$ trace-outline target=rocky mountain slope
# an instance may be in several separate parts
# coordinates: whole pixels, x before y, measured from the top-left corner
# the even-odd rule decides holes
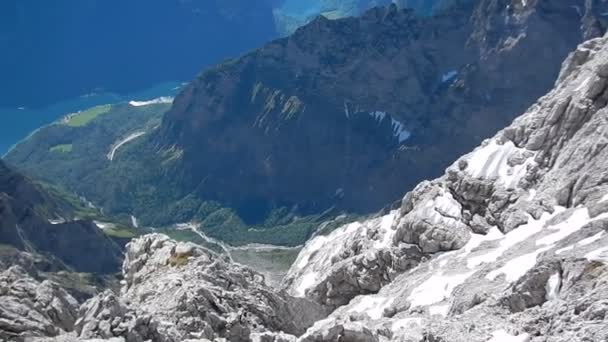
[[[600,341],[608,336],[608,206],[606,131],[608,124],[608,40],[607,36],[583,43],[564,63],[555,88],[509,126],[449,167],[443,177],[421,183],[403,199],[400,208],[375,219],[345,226],[326,236],[320,236],[307,243],[285,281],[286,289],[294,295],[311,299],[336,310],[326,319],[315,324],[300,341],[336,341],[351,335],[353,341]]]
[[[382,341],[467,341],[480,342],[603,341],[608,334],[608,204],[606,130],[608,126],[608,35],[582,43],[565,61],[555,87],[506,128],[448,167],[443,177],[421,183],[404,197],[400,206],[373,219],[346,225],[325,236],[318,236],[307,243],[284,283],[286,292],[267,289],[260,275],[190,243],[178,243],[156,233],[130,242],[123,268],[124,280],[120,296],[106,291],[80,307],[73,331],[44,341],[72,341],[94,338],[117,341],[273,341],[277,342]],[[64,299],[53,308],[69,313],[74,311],[68,296],[58,293]]]
[[[112,273],[117,271],[120,265],[121,253],[119,246],[109,237],[100,230],[92,221],[79,219],[78,214],[72,204],[42,189],[20,174],[8,167],[0,160],[0,244],[12,246],[19,250],[42,254],[62,264],[67,268],[82,272],[105,273]]]

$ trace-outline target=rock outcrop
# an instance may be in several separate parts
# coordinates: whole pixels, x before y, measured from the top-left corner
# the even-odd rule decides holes
[[[22,268],[18,266],[14,266],[0,273],[0,339],[8,341],[24,341],[28,338],[50,336],[56,336],[73,330],[77,315],[78,302],[62,288],[55,283],[47,280],[39,282],[33,278]]]
[[[55,340],[109,339],[116,338],[129,342],[158,341],[214,340],[223,339],[230,341],[292,341],[296,336],[304,334],[307,328],[329,313],[319,305],[306,299],[292,297],[283,292],[279,293],[265,284],[263,276],[248,268],[231,262],[202,247],[189,243],[178,243],[164,235],[153,234],[141,237],[128,244],[123,269],[124,282],[120,295],[106,291],[90,299],[80,307],[78,318],[71,333],[62,336]]]
[[[381,217],[343,227],[325,236],[318,236],[307,243],[285,281],[286,289],[294,295],[309,298],[329,307],[338,307],[328,318],[315,324],[300,340],[305,341],[334,341],[353,335],[352,340],[393,341],[602,341],[608,336],[606,301],[608,297],[608,187],[606,180],[608,169],[607,133],[608,119],[608,36],[584,42],[567,58],[553,90],[541,98],[509,126],[448,167],[443,177],[422,183],[405,196],[399,209]],[[373,287],[358,279],[376,279]],[[404,248],[415,253],[403,253]]]

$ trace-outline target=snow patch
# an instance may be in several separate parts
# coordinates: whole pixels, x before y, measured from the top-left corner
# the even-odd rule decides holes
[[[573,250],[575,247],[584,246],[591,244],[599,240],[603,237],[605,233],[604,231],[601,231],[590,237],[583,239],[572,245],[556,250],[555,254],[559,255],[567,251]]]
[[[600,248],[593,251],[589,253],[584,256],[587,260],[592,261],[598,261],[606,263],[608,263],[608,246],[607,246]]]
[[[370,116],[374,117],[375,120],[379,122],[383,121],[386,115],[386,112],[378,111],[374,111],[376,112],[369,112]]]
[[[129,105],[136,107],[145,106],[156,104],[169,104],[173,103],[174,98],[172,97],[164,96],[166,97],[161,97],[146,101],[131,101],[130,100]]]
[[[393,118],[391,118],[391,123],[393,131],[393,135],[397,138],[399,143],[403,142],[409,138],[411,134],[405,127],[402,123],[398,121]]]
[[[607,194],[603,196],[598,203],[602,203],[608,201],[608,194]]]
[[[520,278],[536,265],[538,255],[552,248],[552,245],[547,247],[539,248],[533,252],[519,256],[509,261],[502,267],[491,272],[486,275],[486,279],[494,281],[500,274],[505,274],[507,282],[511,283],[518,280]]]
[[[379,229],[379,233],[382,234],[382,239],[375,242],[374,244],[374,248],[377,249],[385,248],[389,248],[392,244],[393,237],[397,230],[392,229],[392,225],[396,215],[398,211],[394,211],[389,214],[382,217]]]
[[[441,82],[444,83],[449,81],[456,77],[458,75],[458,71],[454,70],[452,70],[442,75]]]
[[[497,142],[493,140],[485,146],[477,149],[469,155],[466,171],[469,175],[475,178],[495,179],[502,184],[508,189],[512,189],[516,187],[520,180],[526,175],[528,166],[534,163],[533,158],[528,158],[522,163],[518,165],[510,166],[508,162],[509,157],[518,153],[522,153],[527,150],[518,148],[510,141],[502,145],[497,144]]]
[[[353,234],[360,229],[364,232],[361,223],[355,222],[338,229],[326,236],[317,236],[307,243],[298,256],[294,264],[290,270],[290,274],[296,274],[298,281],[294,286],[293,295],[297,297],[304,297],[307,290],[316,284],[317,280],[322,276],[323,272],[327,270],[331,264],[334,256],[340,253],[343,248],[344,239]]]
[[[296,293],[296,297],[305,297],[306,291],[308,289],[312,287],[315,283],[317,279],[318,275],[316,272],[311,272],[306,274],[301,278],[299,285],[295,288]]]
[[[575,92],[579,92],[580,91],[588,84],[591,79],[591,77],[587,77],[584,81],[583,80],[575,90]]]
[[[541,216],[537,221],[532,216],[528,215],[529,219],[527,223],[507,233],[502,240],[500,240],[499,246],[493,250],[485,254],[469,258],[467,261],[468,268],[472,268],[483,263],[493,263],[509,249],[519,243],[529,238],[542,230],[547,221],[565,209],[563,208],[556,208],[553,214],[545,212]]]
[[[608,218],[608,212],[591,219],[587,208],[579,208],[572,213],[567,219],[555,225],[550,227],[550,229],[557,232],[537,240],[536,244],[537,246],[544,245],[552,245],[578,231],[588,224],[594,221],[606,218]]]
[[[474,272],[470,272],[462,274],[444,275],[441,271],[440,273],[432,276],[412,291],[408,298],[411,304],[411,307],[428,306],[439,303],[450,297],[454,289],[466,281]]]
[[[461,217],[462,207],[459,202],[454,199],[450,192],[444,191],[442,194],[426,202],[423,209],[424,213],[422,215],[428,220],[435,223],[448,222],[453,223]]]
[[[133,227],[138,228],[139,228],[139,224],[137,218],[135,216],[131,215],[131,222]]]
[[[390,115],[385,112],[381,111],[375,111],[367,113],[379,124],[386,118],[390,116],[392,132],[393,136],[397,138],[399,143],[406,141],[411,135],[410,131],[406,129],[404,124],[399,121],[395,119]],[[349,117],[348,113],[346,117]]]
[[[548,300],[552,300],[557,298],[557,294],[561,285],[561,277],[559,273],[560,272],[555,272],[548,280],[546,286],[546,299]]]

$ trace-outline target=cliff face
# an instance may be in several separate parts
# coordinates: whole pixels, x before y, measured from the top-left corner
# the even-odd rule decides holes
[[[400,208],[377,218],[343,227],[329,235],[316,237],[306,245],[285,281],[286,288],[294,295],[309,298],[337,310],[302,336],[300,341],[334,341],[343,336],[360,336],[367,341],[443,341],[569,341],[602,340],[608,333],[605,301],[608,296],[608,189],[605,184],[607,165],[606,137],[608,92],[608,36],[583,43],[565,62],[554,89],[539,100],[509,126],[452,164],[441,178],[423,182],[404,197]]]
[[[81,272],[110,273],[116,272],[119,268],[121,256],[120,248],[91,221],[77,219],[70,205],[47,193],[28,179],[8,167],[0,160],[0,244],[13,246],[19,250],[35,253],[40,253],[70,269]]]
[[[272,207],[296,207],[299,213],[319,212],[331,207],[363,212],[377,209],[397,199],[401,193],[429,175],[435,175],[453,159],[505,125],[551,87],[563,58],[582,40],[602,33],[604,29],[603,2],[501,1],[487,0],[472,4],[463,4],[432,18],[421,18],[395,7],[372,9],[361,17],[332,21],[319,18],[287,38],[273,42],[243,57],[203,72],[177,97],[155,140],[155,145],[169,151],[180,151],[175,166],[167,177],[179,180],[181,191],[221,202],[234,209],[249,223],[262,220]]]

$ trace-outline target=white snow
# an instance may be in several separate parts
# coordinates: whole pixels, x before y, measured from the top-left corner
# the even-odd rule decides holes
[[[476,248],[480,246],[483,242],[488,241],[492,241],[500,239],[506,236],[494,225],[488,232],[488,233],[484,235],[480,234],[471,234],[471,237],[467,243],[462,249],[465,252],[460,255],[460,258],[464,258],[469,254]]]
[[[591,79],[591,77],[587,77],[584,81],[579,84],[579,85],[575,90],[575,92],[579,92],[580,91],[588,84]]]
[[[345,101],[344,103],[344,112],[347,119],[350,118],[350,112],[348,106],[348,105]]]
[[[602,203],[606,201],[608,201],[608,194],[607,194],[603,196],[598,203]]]
[[[577,243],[578,246],[585,246],[590,244],[601,239],[603,236],[605,232],[603,230],[590,237],[586,238],[582,240]]]
[[[573,245],[572,245],[556,250],[555,253],[556,254],[558,255],[568,251],[573,250],[575,246]]]
[[[457,76],[458,75],[458,71],[454,70],[452,70],[442,75],[442,77],[441,82],[444,83],[451,80]]]
[[[406,129],[404,124],[394,118],[385,112],[381,111],[374,111],[368,113],[377,123],[381,123],[386,117],[390,117],[391,121],[391,125],[393,136],[397,138],[400,144],[406,140],[410,137],[411,133]]]
[[[585,258],[590,261],[600,261],[606,263],[608,263],[608,246],[607,246],[600,248],[593,251],[585,255]]]
[[[449,192],[445,191],[442,194],[426,202],[424,206],[424,213],[422,214],[427,220],[438,223],[443,222],[453,222],[458,220],[461,216],[462,207],[459,202],[455,200]]]
[[[295,289],[296,293],[296,297],[305,297],[306,291],[308,289],[314,285],[317,279],[318,275],[316,272],[311,272],[302,276],[302,277],[299,284],[298,285]]]
[[[175,98],[167,96],[165,97],[161,97],[146,101],[131,101],[130,100],[129,105],[136,107],[158,104],[172,103],[174,99]]]
[[[559,255],[567,251],[573,250],[576,247],[581,246],[585,246],[591,244],[596,241],[600,240],[604,235],[605,231],[601,231],[592,236],[579,241],[575,244],[556,250],[555,254]]]
[[[535,266],[538,255],[550,249],[554,248],[555,244],[579,230],[590,222],[608,217],[608,213],[600,215],[592,219],[589,216],[587,208],[578,208],[565,220],[557,224],[544,228],[551,233],[539,239],[535,243],[538,248],[532,252],[522,255],[510,260],[500,268],[492,271],[485,276],[488,280],[494,280],[501,274],[505,274],[507,282],[514,282]],[[532,227],[529,223],[509,233],[501,242],[501,246],[488,254],[474,258],[469,259],[469,266],[474,266],[481,262],[487,262],[494,261],[508,249],[516,243],[523,241],[543,230],[542,228],[549,218],[566,209],[561,207],[556,207],[553,215],[543,214],[540,220],[532,222]],[[555,251],[559,254],[575,247],[568,247]],[[587,239],[583,243],[589,243],[599,238],[595,236]],[[511,241],[506,242],[512,233],[517,233]]]
[[[571,216],[556,225],[550,227],[550,229],[557,232],[539,239],[536,243],[538,246],[543,245],[552,245],[578,231],[591,222],[602,219],[608,218],[608,212],[591,219],[587,208],[579,208],[573,212]]]
[[[108,160],[113,161],[115,154],[119,148],[120,148],[131,141],[146,134],[146,132],[142,131],[138,131],[140,132],[135,132],[131,134],[122,140],[115,144],[113,146],[110,151],[107,155]]]
[[[49,219],[48,222],[53,225],[55,225],[62,224],[66,222],[66,220],[62,218],[57,218],[59,219]]]
[[[408,298],[411,304],[411,307],[428,306],[439,303],[450,297],[453,290],[458,286],[465,282],[474,272],[470,272],[462,274],[444,275],[440,272],[432,276],[413,290],[410,294]]]
[[[557,294],[561,285],[561,278],[559,272],[555,272],[548,280],[546,286],[546,299],[548,300],[552,300],[556,298],[557,298]]]
[[[376,112],[369,112],[370,116],[374,117],[375,120],[379,122],[383,121],[386,115],[386,112],[378,111],[374,111]]]
[[[405,127],[402,123],[398,121],[393,118],[391,118],[391,124],[393,129],[393,133],[395,137],[397,137],[399,143],[403,142],[409,138],[411,134]]]
[[[131,222],[133,227],[138,228],[139,228],[139,226],[137,218],[135,216],[131,215]]]
[[[353,234],[358,230],[365,231],[360,222],[354,222],[338,229],[326,236],[317,236],[308,242],[299,254],[294,264],[290,270],[290,274],[297,274],[298,283],[294,284],[294,291],[293,295],[299,297],[304,297],[306,290],[313,286],[319,278],[321,278],[324,272],[328,270],[334,256],[340,253],[343,248],[344,239]]]
[[[537,261],[537,256],[543,252],[550,250],[551,246],[537,249],[533,252],[519,256],[507,262],[504,266],[489,273],[485,276],[489,280],[494,280],[501,274],[505,274],[507,282],[511,283],[518,280],[520,278],[527,272],[535,266]]]
[[[553,214],[547,213],[546,212],[541,215],[540,219],[536,220],[530,215],[527,223],[507,233],[500,242],[498,247],[485,254],[469,258],[467,264],[470,269],[483,263],[490,263],[494,262],[508,250],[515,245],[525,240],[541,231],[546,222],[554,216],[563,211],[563,208],[556,208]]]
[[[382,239],[375,242],[373,247],[376,249],[387,248],[391,246],[393,237],[396,231],[392,229],[392,225],[397,212],[396,210],[384,216],[382,216],[379,231],[382,235]]]
[[[466,171],[470,176],[477,178],[495,179],[502,184],[508,189],[513,189],[526,174],[528,165],[534,164],[533,158],[529,158],[520,165],[508,166],[508,158],[516,153],[520,153],[526,150],[518,148],[510,141],[502,145],[497,144],[493,139],[487,145],[477,149],[469,155]]]
[[[496,331],[492,333],[493,337],[487,342],[528,342],[529,340],[529,335],[525,333],[520,335],[515,336],[509,333],[502,329]]]
[[[536,196],[537,192],[535,189],[530,189],[529,192],[529,196],[527,198],[528,201],[532,201]]]

